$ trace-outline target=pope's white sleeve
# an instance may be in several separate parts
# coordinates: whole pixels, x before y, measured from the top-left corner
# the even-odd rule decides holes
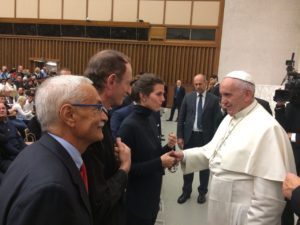
[[[202,147],[198,147],[189,149],[183,151],[184,155],[184,160],[181,164],[181,167],[184,174],[186,174],[194,172],[201,170],[207,169],[209,168],[208,159],[204,154],[203,149]]]
[[[272,181],[257,177],[254,177],[253,193],[250,207],[247,214],[247,225],[281,225],[281,215],[285,206],[285,202],[281,190],[282,182],[276,181]]]

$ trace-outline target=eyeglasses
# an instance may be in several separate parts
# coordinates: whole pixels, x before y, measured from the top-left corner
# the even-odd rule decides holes
[[[102,105],[104,104],[71,104],[72,106],[83,107],[94,107],[97,111],[102,112],[107,112],[106,108]]]

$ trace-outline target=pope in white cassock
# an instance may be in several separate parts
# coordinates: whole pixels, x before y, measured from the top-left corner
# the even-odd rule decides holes
[[[254,98],[255,86],[252,76],[243,71],[233,71],[225,76],[220,85],[221,101],[222,107],[227,111],[228,115],[224,118],[211,142],[204,146],[189,149],[184,151],[178,151],[173,154],[178,160],[182,160],[181,166],[185,174],[209,168],[212,174],[211,181],[208,205],[208,225],[280,225],[281,215],[285,205],[284,197],[281,191],[282,182],[287,172],[291,172],[295,173],[295,167],[292,149],[287,135],[283,129],[278,123]]]

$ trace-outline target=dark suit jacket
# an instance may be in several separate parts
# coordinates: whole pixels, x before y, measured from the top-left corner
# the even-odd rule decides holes
[[[206,92],[206,96],[204,104],[203,112],[202,117],[202,124],[203,132],[204,144],[208,143],[213,137],[216,130],[217,129],[222,118],[222,114],[220,109],[218,97],[210,93]],[[178,120],[177,127],[177,138],[184,138],[184,143],[187,144],[191,137],[193,129],[193,125],[195,120],[196,108],[197,93],[195,91],[186,95],[182,103]]]
[[[297,170],[297,174],[300,175],[300,144],[299,140],[300,132],[300,106],[295,105],[290,103],[289,103],[285,106],[287,107],[277,108],[275,110],[275,117],[278,121],[283,127],[286,131],[292,133],[296,133],[296,142],[291,142],[294,154],[296,165]]]
[[[300,215],[300,206],[299,208],[300,200],[300,186],[299,186],[292,192],[291,203],[291,207],[294,213],[296,213],[299,218]]]
[[[272,110],[271,110],[269,102],[265,100],[255,97],[255,98],[259,104],[261,104],[263,107],[264,108],[272,115]]]
[[[119,129],[121,124],[126,117],[133,111],[133,103],[118,109],[113,112],[110,121],[110,125],[113,138],[116,138],[116,135]]]
[[[178,86],[175,86],[174,91],[173,101],[173,105],[175,105],[180,106],[182,102],[185,95],[185,88],[182,86],[180,86],[179,91],[177,95],[177,97],[176,95],[177,87]],[[176,98],[174,97],[176,96]]]
[[[220,92],[219,91],[220,85],[218,82],[209,92],[215,95],[220,98]]]
[[[125,214],[124,192],[127,184],[127,173],[123,170],[119,169],[119,165],[114,154],[114,143],[110,127],[110,122],[105,123],[103,130],[104,139],[90,145],[87,150],[83,155],[83,159],[85,163],[87,170],[89,186],[89,196],[95,225],[121,225],[126,223]]]
[[[64,148],[54,139],[48,134],[44,134],[40,140],[25,148],[18,156],[11,165],[7,171],[0,187],[0,224],[3,225],[55,225],[87,225],[92,224],[92,218],[88,196],[86,191],[78,169],[70,156]]]

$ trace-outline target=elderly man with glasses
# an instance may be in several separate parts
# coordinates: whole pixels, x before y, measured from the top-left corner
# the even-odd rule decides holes
[[[88,180],[84,163],[81,156],[90,144],[103,139],[102,129],[108,118],[103,111],[102,101],[96,90],[92,85],[92,81],[83,76],[59,76],[47,79],[38,89],[36,95],[36,113],[44,133],[42,137],[36,142],[24,149],[13,162],[7,171],[0,188],[0,225],[14,224],[31,225],[47,224],[64,225],[68,224],[77,225],[92,225],[93,221],[88,194]]]

